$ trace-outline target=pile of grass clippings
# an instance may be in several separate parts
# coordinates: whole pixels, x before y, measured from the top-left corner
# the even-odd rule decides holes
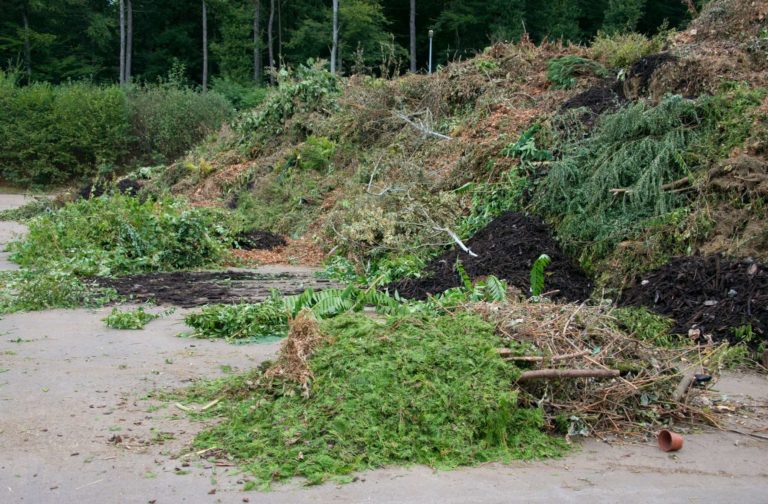
[[[196,437],[197,448],[217,447],[252,471],[262,484],[298,476],[313,484],[361,470],[396,464],[424,464],[438,468],[559,455],[565,450],[565,443],[544,433],[543,412],[537,408],[518,408],[517,394],[510,386],[519,375],[518,369],[502,360],[497,351],[500,342],[491,325],[467,313],[428,318],[405,316],[378,321],[363,315],[344,315],[322,322],[319,329],[328,338],[316,348],[308,362],[311,374],[306,395],[301,384],[278,376],[268,378],[261,370],[212,390],[203,386],[197,390],[199,400],[225,396],[214,411],[224,421]]]

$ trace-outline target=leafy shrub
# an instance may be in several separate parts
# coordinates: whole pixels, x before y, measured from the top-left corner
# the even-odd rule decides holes
[[[225,420],[197,437],[197,448],[219,447],[243,463],[263,483],[299,476],[314,484],[359,470],[398,464],[424,464],[441,469],[484,462],[559,455],[565,448],[562,442],[545,434],[542,410],[518,407],[517,394],[510,387],[519,374],[518,369],[502,360],[496,349],[501,343],[490,324],[467,314],[423,318],[403,315],[381,323],[362,315],[346,315],[321,323],[321,332],[332,337],[332,343],[319,344],[308,362],[312,379],[306,396],[300,384],[280,379],[259,380],[260,372],[235,379],[217,388],[204,387],[202,400],[224,397],[214,413]]]
[[[327,70],[323,64],[315,64],[310,61],[308,65],[300,65],[292,72],[282,68],[278,76],[277,89],[270,93],[260,107],[251,113],[243,116],[238,127],[239,131],[248,138],[254,134],[265,136],[279,134],[283,132],[286,121],[298,113],[317,111],[325,109],[335,109],[337,105],[334,99],[340,91],[338,77]]]
[[[190,88],[173,85],[153,85],[130,88],[128,92],[128,105],[132,135],[135,141],[136,157],[147,160],[158,161],[168,161],[180,156],[210,133],[218,131],[221,126],[232,114],[232,108],[229,102],[221,95],[215,92],[199,93]]]
[[[211,86],[211,90],[226,98],[237,110],[245,110],[253,108],[261,104],[267,96],[267,88],[258,85],[252,82],[247,83],[243,83],[227,78],[214,78]]]
[[[188,315],[185,319],[185,323],[193,328],[192,337],[209,339],[218,338],[230,341],[235,340],[261,340],[268,338],[285,336],[288,329],[288,315],[283,302],[280,298],[273,296],[263,302],[256,304],[222,305],[212,305],[204,307],[201,312]]]
[[[122,311],[115,307],[108,316],[103,319],[106,325],[111,328],[124,330],[129,329],[134,330],[143,329],[147,323],[160,317],[160,315],[146,312],[142,306],[134,310]]]
[[[7,313],[19,311],[35,311],[56,308],[72,308],[82,306],[99,306],[117,298],[113,290],[97,290],[89,287],[71,273],[59,270],[21,270],[0,273],[0,313]]]
[[[610,68],[625,68],[641,58],[650,54],[659,53],[662,49],[665,35],[649,38],[639,33],[623,33],[607,34],[600,31],[592,43],[590,50],[591,57],[599,61]]]
[[[584,75],[596,75],[601,77],[605,77],[609,74],[604,67],[597,62],[573,55],[569,55],[551,59],[547,65],[547,77],[549,81],[553,83],[555,88],[562,89],[568,89],[572,87],[576,84],[576,77]]]
[[[40,185],[61,183],[70,179],[94,174],[102,166],[111,166],[125,159],[130,138],[127,101],[122,91],[118,86],[100,86],[84,83],[74,83],[55,86],[45,83],[37,83],[23,87],[16,86],[12,77],[0,72],[0,171],[0,176],[11,183]]]
[[[128,196],[114,195],[79,201],[69,204],[58,211],[40,216],[30,222],[27,236],[9,245],[12,254],[11,258],[22,266],[35,268],[52,267],[82,275],[106,275],[202,267],[224,259],[229,242],[228,230],[221,224],[227,221],[221,212],[208,209],[188,208],[183,201],[170,199],[142,201]]]
[[[0,72],[0,177],[14,184],[31,185],[50,185],[98,175],[107,175],[118,167],[136,161],[151,162],[156,155],[165,160],[179,156],[210,132],[218,130],[223,122],[231,116],[232,108],[225,98],[214,92],[202,94],[189,89],[172,85],[150,85],[125,89],[118,86],[101,86],[85,82],[68,83],[56,86],[46,83],[18,86],[13,76]]]

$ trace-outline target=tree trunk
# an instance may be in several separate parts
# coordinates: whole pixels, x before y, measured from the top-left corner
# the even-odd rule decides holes
[[[253,75],[254,81],[258,84],[260,84],[262,79],[262,66],[260,20],[260,0],[254,0],[253,36],[254,43],[253,54]]]
[[[27,83],[31,83],[32,78],[31,59],[30,30],[28,16],[28,7],[26,3],[24,3],[22,12],[24,33],[24,59],[25,71],[27,75]]]
[[[410,22],[409,26],[410,30],[410,70],[415,73],[417,70],[416,47],[416,0],[410,0]]]
[[[202,85],[202,91],[206,93],[208,85],[208,52],[207,41],[208,43],[207,12],[206,1],[202,0],[202,33],[203,55]]]
[[[132,0],[126,0],[127,14],[127,28],[126,43],[125,66],[125,76],[124,80],[125,84],[130,83],[132,76],[132,55],[133,33],[133,17]]]
[[[274,73],[275,69],[273,39],[273,29],[275,9],[275,0],[270,0],[270,14],[268,24],[268,52],[270,75],[270,83],[274,85]]]
[[[283,2],[282,0],[278,0],[277,3],[278,32],[278,60],[277,58],[278,65],[282,65],[283,61],[282,48],[283,44],[282,37],[282,29],[281,6]]]
[[[330,69],[331,73],[336,73],[336,62],[338,47],[338,20],[339,0],[333,0],[333,14],[332,41],[331,58],[330,65]]]
[[[119,84],[121,85],[125,84],[125,72],[126,40],[125,10],[124,0],[119,0],[119,15],[120,37],[119,71]]]

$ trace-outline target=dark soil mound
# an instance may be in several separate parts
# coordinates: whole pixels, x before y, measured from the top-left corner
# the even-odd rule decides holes
[[[135,180],[128,178],[124,178],[115,183],[114,186],[107,181],[101,180],[82,186],[78,193],[79,197],[83,199],[89,199],[98,197],[108,192],[112,189],[122,194],[135,195],[139,192],[142,187],[141,183]]]
[[[259,302],[269,297],[273,289],[285,295],[299,294],[309,287],[316,290],[338,286],[327,280],[315,278],[311,273],[296,274],[290,273],[270,274],[236,271],[225,271],[221,272],[186,272],[152,273],[113,278],[99,277],[92,279],[96,286],[115,289],[119,294],[140,302],[151,301],[161,304],[169,304],[186,308],[217,303],[232,304],[242,302]]]
[[[598,115],[603,113],[603,112],[616,109],[624,100],[622,96],[613,88],[616,86],[607,86],[605,85],[593,87],[575,96],[564,102],[561,108],[565,110],[587,107],[593,114]]]
[[[685,257],[676,258],[666,265],[645,275],[641,284],[623,291],[621,305],[645,306],[676,321],[673,332],[687,335],[690,328],[701,329],[702,335],[711,334],[715,340],[737,341],[733,329],[750,324],[758,340],[765,340],[768,334],[768,266],[749,261],[729,261],[717,255]]]
[[[627,97],[637,97],[646,94],[655,72],[666,63],[677,60],[677,58],[669,53],[663,52],[644,57],[632,64],[628,71],[625,79],[624,94]]]
[[[277,247],[286,245],[287,243],[284,237],[268,231],[258,230],[253,230],[241,233],[236,238],[236,242],[239,248],[246,250],[271,250]]]
[[[419,279],[407,279],[388,286],[390,291],[397,290],[403,298],[424,299],[429,294],[438,294],[450,288],[461,285],[461,280],[455,269],[456,259],[460,259],[467,274],[474,280],[487,276],[493,275],[528,293],[530,286],[530,271],[533,264],[541,254],[547,254],[553,260],[546,270],[545,290],[551,292],[550,297],[574,301],[588,299],[593,285],[585,274],[566,257],[551,235],[549,227],[538,219],[520,213],[508,212],[499,216],[472,237],[466,244],[479,257],[473,257],[458,249],[454,249],[433,260],[426,269],[428,277]]]

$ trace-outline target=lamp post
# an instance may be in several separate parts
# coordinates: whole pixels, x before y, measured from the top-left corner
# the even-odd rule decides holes
[[[429,35],[429,54],[428,73],[431,74],[432,72],[432,58],[433,40],[434,30],[430,29],[428,33]]]

